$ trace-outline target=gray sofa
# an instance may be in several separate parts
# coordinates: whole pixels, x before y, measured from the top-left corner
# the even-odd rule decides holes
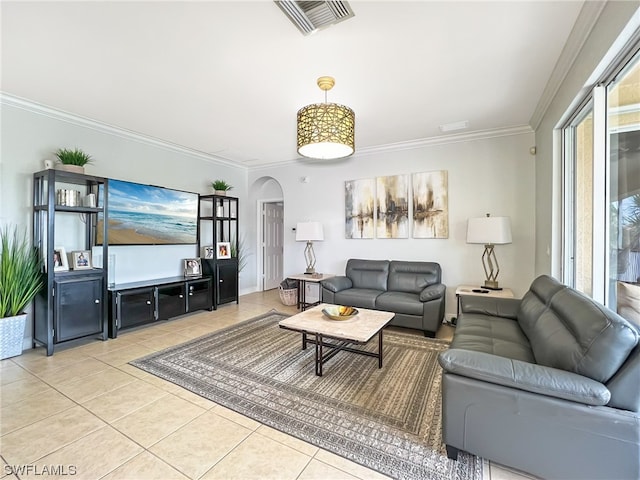
[[[443,369],[442,399],[443,437],[449,458],[456,458],[459,449],[544,478],[565,479],[640,479],[640,363],[639,328],[610,310],[548,276],[536,278],[522,300],[461,296],[461,313],[450,349],[440,354],[439,361]]]
[[[445,287],[441,282],[441,269],[438,263],[429,262],[348,259],[344,276],[336,276],[322,282],[322,301],[327,303],[394,312],[396,315],[390,323],[392,325],[422,330],[426,336],[433,336],[443,319],[445,304]]]

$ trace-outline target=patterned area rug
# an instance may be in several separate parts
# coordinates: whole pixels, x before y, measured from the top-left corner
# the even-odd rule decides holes
[[[378,370],[377,359],[341,351],[324,366],[324,377],[314,375],[314,348],[301,349],[301,334],[278,328],[278,321],[288,316],[273,311],[259,317],[131,362],[135,366],[274,428],[389,476],[397,479],[482,480],[482,459],[461,452],[457,462],[447,459],[441,436],[441,372],[436,355],[448,347],[448,342],[430,339],[413,334],[387,330],[384,335],[384,367]],[[377,336],[365,348],[377,349]]]

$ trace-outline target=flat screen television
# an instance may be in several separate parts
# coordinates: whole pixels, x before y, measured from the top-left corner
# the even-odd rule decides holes
[[[109,179],[108,188],[108,245],[158,245],[197,244],[197,236],[198,194],[161,187]],[[96,244],[102,244],[102,216],[98,217]],[[101,206],[103,193],[102,188],[99,192],[99,203]]]

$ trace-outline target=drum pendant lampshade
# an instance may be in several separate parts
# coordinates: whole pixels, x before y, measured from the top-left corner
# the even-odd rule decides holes
[[[325,91],[325,103],[309,105],[300,109],[297,113],[297,150],[299,154],[305,157],[317,159],[337,159],[346,157],[353,154],[355,150],[354,134],[355,130],[355,112],[346,106],[332,103],[327,103],[326,99],[328,90],[334,86],[335,80],[331,77],[320,77],[317,82],[319,87]]]

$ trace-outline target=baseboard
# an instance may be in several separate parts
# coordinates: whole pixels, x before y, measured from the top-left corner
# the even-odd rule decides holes
[[[259,291],[257,287],[250,287],[248,288],[244,288],[239,290],[239,296],[247,295],[248,294],[255,293]]]

